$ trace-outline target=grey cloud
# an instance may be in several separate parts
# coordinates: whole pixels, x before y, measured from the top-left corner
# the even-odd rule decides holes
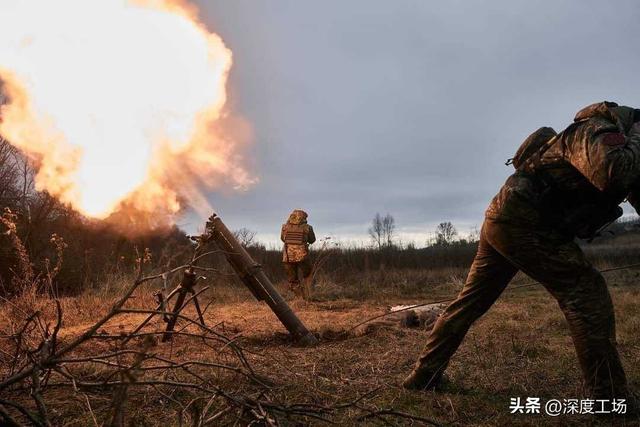
[[[248,226],[264,235],[273,235],[286,215],[294,206],[308,209],[316,227],[341,230],[355,235],[366,233],[366,225],[375,212],[392,212],[402,228],[411,229],[444,220],[468,224],[480,224],[484,208],[511,170],[502,164],[532,130],[542,125],[565,126],[581,106],[604,98],[632,105],[638,102],[640,90],[636,82],[639,3],[621,0],[614,5],[593,1],[534,2],[526,1],[455,1],[447,2],[359,0],[354,1],[201,0],[203,20],[222,37],[235,54],[230,86],[232,107],[254,125],[255,143],[248,154],[255,160],[260,183],[244,194],[211,193],[212,203],[234,227]],[[187,228],[198,221],[187,217]]]

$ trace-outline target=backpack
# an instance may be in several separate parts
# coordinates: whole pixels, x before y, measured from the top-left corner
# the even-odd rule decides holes
[[[594,187],[589,201],[579,200],[573,200],[570,194],[556,191],[555,187],[551,180],[546,178],[544,170],[540,168],[543,155],[559,140],[559,135],[551,127],[541,127],[525,139],[512,159],[507,160],[506,165],[513,164],[517,171],[536,175],[545,188],[542,194],[539,206],[546,223],[559,230],[582,239],[592,239],[604,228],[622,215],[622,210],[617,203],[609,201],[601,192]],[[590,118],[588,117],[577,117],[572,127]]]
[[[541,159],[544,154],[557,140],[556,136],[558,135],[554,129],[550,127],[541,127],[525,139],[513,157],[507,160],[506,165],[512,164],[517,171],[529,172],[533,172],[540,163]]]
[[[517,171],[532,172],[540,165],[540,160],[544,154],[557,140],[558,135],[554,129],[550,127],[541,127],[526,138],[517,151],[513,158],[507,160],[506,165],[513,164]],[[619,107],[617,103],[605,101],[590,105],[580,110],[576,115],[574,119],[574,123],[567,128],[567,130],[594,117],[601,117],[613,123],[624,133],[625,126],[622,119],[625,118],[629,121],[629,116],[634,117],[635,110],[628,107]]]

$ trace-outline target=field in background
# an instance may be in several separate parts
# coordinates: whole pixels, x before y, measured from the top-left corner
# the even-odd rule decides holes
[[[292,307],[322,340],[316,348],[300,348],[291,343],[274,315],[234,278],[222,260],[214,257],[207,262],[222,271],[205,279],[211,288],[202,298],[211,304],[206,314],[207,324],[217,326],[248,350],[248,357],[258,374],[270,380],[272,397],[282,402],[303,402],[314,405],[337,406],[358,403],[330,414],[330,420],[339,424],[424,425],[427,419],[443,425],[564,425],[607,424],[611,421],[582,416],[547,417],[540,415],[510,415],[508,406],[511,397],[570,398],[583,397],[577,362],[565,322],[554,300],[539,285],[506,291],[494,308],[474,327],[450,366],[451,385],[441,393],[404,391],[399,385],[418,355],[429,331],[404,327],[397,321],[377,321],[351,332],[353,326],[370,317],[384,313],[391,304],[428,302],[454,296],[461,288],[476,247],[474,242],[417,249],[392,249],[382,250],[327,248],[312,254],[319,267],[312,301],[291,300]],[[606,274],[617,311],[619,347],[632,387],[640,390],[640,289],[637,285],[640,269],[629,269]],[[59,337],[64,343],[74,338],[110,309],[130,282],[131,274],[125,268],[103,275],[101,283],[60,299],[66,317]],[[55,425],[84,426],[108,419],[109,395],[89,411],[81,394],[53,393],[47,396]],[[631,230],[585,245],[585,251],[600,269],[640,262],[640,235]],[[194,419],[189,410],[167,401],[160,402],[141,394],[130,396],[129,406],[137,408],[127,416],[131,425],[180,425],[188,425]],[[40,308],[46,311],[47,297],[32,288],[14,296],[0,306],[0,325],[5,326],[9,316],[18,316],[16,306],[26,312]],[[214,358],[210,349],[176,338],[172,344],[157,344],[153,352],[180,357]],[[293,298],[285,288],[279,252],[254,247],[249,249],[289,299]],[[116,334],[133,329],[145,316],[132,314],[101,329],[104,334]],[[136,306],[154,308],[153,293],[158,286],[144,285],[135,296]],[[529,279],[519,274],[513,284],[529,283]],[[320,420],[302,418],[304,423],[323,424]],[[159,321],[151,327],[162,328]]]

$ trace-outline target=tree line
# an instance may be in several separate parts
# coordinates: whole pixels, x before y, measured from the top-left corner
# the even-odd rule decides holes
[[[387,248],[392,248],[398,245],[396,232],[397,228],[395,218],[389,213],[383,216],[379,213],[376,213],[372,220],[371,225],[368,229],[368,233],[372,246],[380,250]],[[435,240],[425,242],[427,246],[446,246],[454,244],[457,240],[459,235],[457,230],[453,224],[449,221],[445,221],[438,224],[435,230]],[[465,241],[476,242],[478,239],[478,233],[473,231]]]

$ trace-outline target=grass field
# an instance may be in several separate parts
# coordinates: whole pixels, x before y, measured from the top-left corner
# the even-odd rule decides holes
[[[229,286],[216,289],[203,296],[203,301],[213,300],[205,315],[207,323],[233,339],[245,349],[247,359],[258,375],[269,384],[269,400],[283,404],[304,404],[330,408],[319,418],[296,416],[280,418],[281,425],[323,424],[329,420],[340,425],[427,425],[429,420],[440,425],[506,426],[511,425],[637,425],[631,420],[615,420],[576,415],[554,416],[509,413],[510,398],[540,397],[542,401],[583,397],[580,374],[566,323],[554,300],[538,285],[506,291],[496,305],[473,328],[448,369],[451,382],[443,392],[409,392],[398,385],[409,372],[425,341],[428,330],[404,327],[396,320],[379,320],[349,332],[349,328],[363,320],[385,312],[391,304],[428,302],[456,294],[462,284],[455,274],[453,282],[412,286],[403,292],[376,287],[373,279],[366,299],[335,298],[335,289],[321,282],[314,302],[293,301],[292,306],[309,328],[321,338],[316,347],[299,347],[290,342],[283,328],[265,304],[253,301],[244,289]],[[636,287],[638,271],[630,270],[608,274],[608,279],[617,312],[619,349],[631,384],[637,390],[640,385],[640,288]],[[128,396],[126,425],[197,425],[196,402],[186,408],[180,390],[164,389],[162,398],[142,386]],[[53,388],[44,394],[53,425],[76,426],[101,425],[109,420],[112,395],[104,392],[83,392]],[[113,287],[109,292],[89,292],[73,298],[62,298],[62,307],[66,316],[58,339],[63,343],[71,341],[108,310],[118,293]],[[179,360],[220,360],[220,355],[203,344],[179,336],[169,343],[154,342],[150,352]],[[145,317],[144,313],[116,317],[99,330],[103,334],[117,334],[131,330]],[[251,384],[243,379],[219,376],[218,383],[232,390],[242,390],[250,395],[253,391]],[[142,288],[133,296],[136,306],[153,307],[152,288]],[[93,364],[74,374],[87,378],[101,378],[100,366]],[[98,344],[74,353],[74,357],[109,350],[108,343]],[[206,425],[231,425],[238,420],[220,418]],[[22,304],[47,306],[43,301],[25,299]],[[146,327],[149,331],[161,328],[164,323],[157,321]],[[15,313],[16,307],[3,305],[3,314]],[[26,392],[22,399],[26,406],[32,405]],[[527,277],[518,277],[514,284],[527,282]],[[186,332],[197,328],[179,324]],[[196,315],[190,307],[186,314]]]

